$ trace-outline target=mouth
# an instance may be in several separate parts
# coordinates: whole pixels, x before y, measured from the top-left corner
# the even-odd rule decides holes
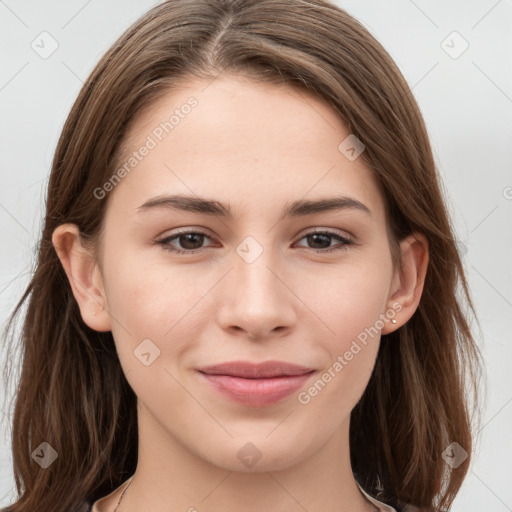
[[[222,395],[236,402],[255,407],[269,405],[279,402],[299,389],[309,380],[316,370],[306,367],[280,361],[269,361],[258,364],[241,361],[236,361],[207,367],[199,369],[198,373],[213,389]]]

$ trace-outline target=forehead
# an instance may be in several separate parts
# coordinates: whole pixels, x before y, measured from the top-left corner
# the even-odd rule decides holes
[[[152,196],[168,193],[194,194],[237,206],[237,212],[243,214],[246,202],[258,201],[260,208],[275,202],[279,204],[333,194],[354,196],[363,203],[369,204],[377,217],[384,214],[383,199],[373,174],[360,158],[348,158],[345,150],[352,137],[341,117],[325,100],[296,87],[257,82],[240,76],[223,75],[212,81],[190,81],[167,93],[136,118],[125,141],[121,165],[125,164],[145,146],[150,147],[143,158],[139,157],[128,174],[113,192],[114,196],[122,195],[140,204]]]

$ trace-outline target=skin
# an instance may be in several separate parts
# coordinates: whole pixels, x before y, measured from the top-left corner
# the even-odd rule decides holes
[[[152,130],[192,95],[199,103],[109,194],[99,260],[81,244],[76,225],[67,224],[57,227],[52,240],[68,277],[85,323],[97,331],[112,331],[121,365],[138,399],[139,448],[137,469],[119,512],[179,510],[217,512],[235,510],[302,512],[375,510],[358,490],[350,465],[348,432],[351,412],[367,386],[378,352],[380,334],[375,336],[308,404],[299,403],[296,392],[276,405],[254,408],[231,401],[207,386],[196,373],[197,367],[235,360],[282,360],[317,369],[315,381],[349,348],[355,337],[398,304],[397,323],[386,322],[381,331],[384,335],[406,323],[418,306],[428,262],[427,239],[416,233],[400,243],[405,268],[401,274],[393,269],[387,234],[384,202],[374,177],[360,157],[350,162],[337,147],[350,134],[336,112],[324,100],[289,87],[257,83],[241,77],[225,75],[208,84],[197,79],[162,99],[137,119],[128,137],[130,152],[141,147]],[[155,196],[174,193],[194,195],[232,205],[234,219],[162,208],[141,213],[138,207]],[[286,202],[331,197],[335,192],[361,201],[370,209],[371,215],[355,208],[314,214],[301,218],[281,218]],[[176,233],[178,227],[207,233],[205,238],[176,238],[167,245],[184,250],[198,248],[194,256],[166,252],[157,241]],[[160,349],[160,355],[147,367],[133,353],[143,339],[150,339]],[[263,252],[250,264],[235,251],[247,236],[252,236]],[[262,456],[253,467],[246,467],[236,455],[250,441]],[[351,237],[354,243],[344,246],[335,237],[310,241],[305,235],[315,229]],[[97,503],[97,511],[113,512],[122,488]],[[323,254],[314,251],[336,247],[343,249]]]

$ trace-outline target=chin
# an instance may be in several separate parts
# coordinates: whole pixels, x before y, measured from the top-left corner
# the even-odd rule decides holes
[[[218,457],[210,452],[205,458],[214,465],[230,471],[242,473],[260,473],[264,472],[285,470],[300,462],[308,456],[304,451],[304,445],[302,441],[295,444],[283,445],[282,441],[277,439],[273,442],[264,437],[268,434],[261,435],[252,437],[245,435],[242,440],[232,439],[229,444],[232,446],[221,449]],[[299,445],[303,450],[297,450]]]

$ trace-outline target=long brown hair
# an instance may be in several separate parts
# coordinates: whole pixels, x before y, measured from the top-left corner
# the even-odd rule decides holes
[[[408,503],[420,508],[448,510],[469,468],[474,442],[472,431],[473,413],[477,410],[481,357],[471,332],[468,314],[476,318],[422,115],[403,76],[387,52],[362,25],[342,9],[324,0],[169,0],[154,7],[128,29],[101,59],[81,90],[66,121],[55,152],[48,186],[46,216],[34,275],[6,325],[9,332],[25,301],[29,301],[21,333],[9,339],[22,342],[21,376],[16,391],[12,436],[13,467],[18,498],[8,509],[13,512],[74,511],[84,499],[94,500],[111,492],[136,470],[138,448],[136,398],[121,369],[111,332],[95,332],[85,324],[51,240],[54,229],[62,223],[77,223],[84,239],[93,244],[100,232],[108,198],[96,200],[93,192],[111,177],[119,164],[126,135],[136,115],[192,76],[212,80],[226,70],[270,83],[285,83],[319,95],[337,111],[349,130],[366,145],[361,157],[374,174],[384,194],[394,264],[400,265],[398,242],[413,231],[424,233],[429,242],[429,264],[420,305],[408,323],[389,335],[383,335],[373,374],[367,388],[351,415],[350,446],[353,472],[366,491],[398,508]],[[58,459],[47,469],[42,469],[30,454],[45,441],[58,453]],[[442,453],[454,441],[469,455],[456,469],[445,462]]]

